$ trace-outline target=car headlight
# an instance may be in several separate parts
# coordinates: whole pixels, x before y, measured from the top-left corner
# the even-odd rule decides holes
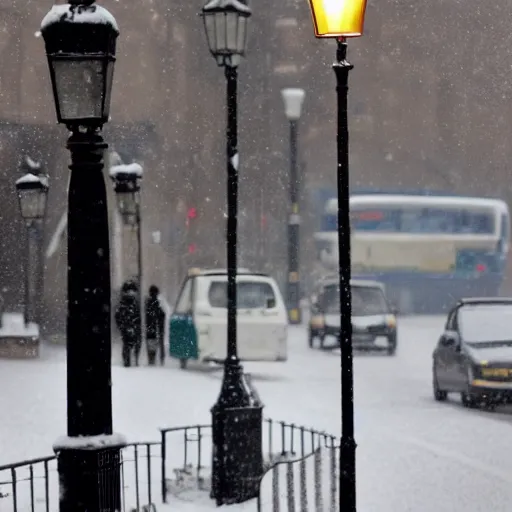
[[[396,328],[396,317],[393,315],[388,315],[386,320],[386,324],[389,329],[393,329]]]

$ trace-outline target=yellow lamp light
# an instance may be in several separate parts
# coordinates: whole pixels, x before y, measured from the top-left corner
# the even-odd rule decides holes
[[[316,38],[360,37],[363,33],[364,19],[367,0],[309,0],[311,10],[314,24],[315,34]]]

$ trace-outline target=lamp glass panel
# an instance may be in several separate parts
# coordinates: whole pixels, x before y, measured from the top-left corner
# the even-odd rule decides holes
[[[247,27],[247,23],[248,17],[244,16],[240,16],[238,20],[238,29],[237,52],[243,54],[245,53],[246,41]]]
[[[103,113],[105,118],[108,118],[110,111],[111,95],[113,83],[114,72],[115,62],[112,60],[107,62],[106,66],[106,70],[105,95],[103,108],[104,112]]]
[[[316,37],[359,37],[363,34],[364,20],[367,0],[310,0],[310,6],[312,11],[315,30]]]
[[[118,204],[119,211],[123,217],[130,215],[136,215],[137,213],[138,202],[137,197],[137,193],[133,191],[127,192],[116,192]]]
[[[215,24],[216,46],[216,52],[225,53],[226,51],[226,16],[224,12],[220,12],[215,15]]]
[[[215,53],[217,48],[216,29],[216,20],[215,22],[216,15],[209,13],[204,13],[204,19],[205,29],[209,48],[212,53]]]
[[[55,85],[57,93],[57,99],[61,117],[63,121],[71,121],[79,119],[103,119],[104,80],[106,79],[102,59],[90,60],[77,60],[57,59],[52,62],[55,76]]]
[[[36,188],[38,189],[23,189],[18,191],[21,214],[25,220],[29,220],[43,218],[45,213],[46,199],[46,194],[43,189]]]
[[[235,12],[228,12],[225,14],[226,20],[226,49],[231,53],[239,53],[238,40],[238,27],[239,15]]]

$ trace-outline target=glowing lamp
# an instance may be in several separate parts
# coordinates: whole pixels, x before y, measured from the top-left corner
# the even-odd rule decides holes
[[[312,14],[316,38],[360,37],[363,33],[364,19],[367,0],[309,0],[309,2]]]

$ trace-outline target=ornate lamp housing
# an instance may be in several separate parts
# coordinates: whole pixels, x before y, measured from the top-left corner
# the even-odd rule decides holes
[[[117,38],[119,31],[115,18],[103,7],[95,5],[93,0],[70,0],[70,4],[54,5],[42,21],[41,30],[45,43],[58,122],[63,123],[70,127],[84,126],[90,128],[98,128],[108,121],[112,88]]]
[[[309,0],[314,25],[315,35],[318,38],[360,37],[363,33],[364,21],[367,0]]]
[[[124,225],[136,226],[139,219],[140,197],[140,183],[143,173],[143,168],[138,164],[134,163],[129,165],[118,165],[110,167],[110,176],[114,184],[114,189],[117,199],[119,211],[123,219]]]
[[[211,53],[216,60],[219,66],[237,67],[240,63],[241,59],[245,54],[247,37],[247,28],[248,20],[251,15],[251,10],[248,6],[245,0],[209,0],[203,8],[201,14],[203,18],[209,48]]]
[[[47,197],[49,189],[48,180],[48,176],[37,176],[31,173],[28,173],[16,181],[16,188],[18,196],[21,215],[28,224],[35,220],[40,220],[44,219],[46,213]]]
[[[284,88],[281,92],[285,107],[285,113],[287,118],[291,121],[296,121],[300,119],[302,110],[302,106],[305,98],[305,93],[304,89],[298,88]]]

